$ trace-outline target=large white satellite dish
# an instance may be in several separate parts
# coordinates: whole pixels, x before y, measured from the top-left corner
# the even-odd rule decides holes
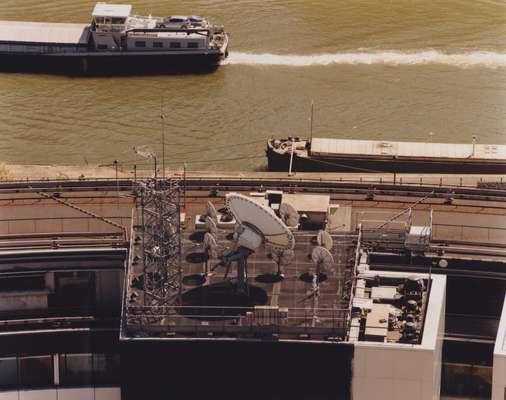
[[[236,242],[236,247],[222,257],[222,262],[214,267],[213,270],[220,265],[226,266],[226,277],[230,268],[231,262],[235,261],[237,264],[237,289],[239,293],[248,293],[247,280],[247,258],[261,246],[262,242],[270,246],[274,249],[283,250],[290,250],[294,248],[295,242],[293,234],[287,227],[274,213],[271,209],[257,203],[249,197],[235,193],[231,193],[226,196],[226,206],[237,221],[237,225],[234,231],[234,238]]]
[[[270,208],[263,206],[246,196],[236,193],[231,193],[226,196],[226,204],[238,223],[248,227],[260,234],[263,238],[264,242],[272,247],[284,249],[293,249],[295,244],[294,236],[280,218],[278,218]]]

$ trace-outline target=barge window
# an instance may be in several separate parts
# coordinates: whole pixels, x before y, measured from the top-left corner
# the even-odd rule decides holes
[[[36,387],[46,387],[54,385],[53,357],[49,355],[45,356],[19,357],[19,381],[20,387],[28,388],[29,387],[35,388]]]
[[[108,49],[108,46],[105,44],[98,44],[97,47],[97,49],[102,50]]]
[[[153,42],[153,47],[156,48],[161,48],[163,47],[163,43],[161,42]]]
[[[16,357],[12,357],[8,358],[4,358],[0,359],[0,390],[11,389],[18,387],[17,362]]]
[[[123,18],[112,18],[112,24],[121,25],[123,25],[125,23],[125,19]]]
[[[198,48],[199,46],[198,42],[188,42],[187,47],[190,48]]]
[[[171,42],[170,44],[170,48],[181,48],[181,43],[179,42]]]
[[[138,47],[146,47],[146,42],[144,41],[135,41],[135,46]]]

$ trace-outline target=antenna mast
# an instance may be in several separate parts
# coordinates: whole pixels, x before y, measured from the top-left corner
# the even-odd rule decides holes
[[[165,119],[165,115],[163,114],[164,104],[164,99],[163,95],[161,96],[160,109],[161,126],[162,140],[162,176],[164,180],[165,178],[165,125],[164,121]]]

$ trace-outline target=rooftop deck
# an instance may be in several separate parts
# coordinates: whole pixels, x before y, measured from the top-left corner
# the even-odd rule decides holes
[[[166,335],[201,336],[216,335],[230,337],[255,337],[264,333],[275,334],[282,339],[297,339],[305,335],[315,339],[342,337],[346,333],[352,270],[355,260],[356,234],[341,232],[333,237],[334,245],[331,252],[334,259],[333,269],[324,271],[325,275],[316,288],[311,277],[315,270],[310,258],[315,241],[317,231],[295,231],[295,257],[281,269],[285,279],[276,279],[277,265],[272,259],[268,250],[263,246],[248,258],[248,294],[238,294],[236,285],[237,271],[233,262],[228,279],[224,278],[224,267],[219,267],[202,282],[205,269],[205,255],[202,242],[204,233],[203,229],[195,229],[196,216],[202,212],[208,199],[199,198],[187,200],[185,221],[181,230],[182,273],[181,302],[164,307],[149,307],[141,286],[131,287],[129,297],[134,293],[135,301],[129,303],[128,328],[130,332],[147,331],[155,335]],[[218,229],[218,255],[232,247],[232,225],[227,229]],[[132,278],[138,280],[144,273],[139,265]],[[208,260],[209,270],[218,263],[219,258]],[[223,206],[222,198],[216,204],[217,209]]]

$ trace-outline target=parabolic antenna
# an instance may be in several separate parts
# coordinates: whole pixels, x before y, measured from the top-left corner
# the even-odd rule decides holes
[[[209,258],[217,258],[217,244],[216,240],[214,236],[208,232],[207,231],[204,235],[203,245],[205,253],[206,253]]]
[[[207,232],[208,232],[216,238],[218,234],[218,229],[216,224],[214,220],[208,216],[206,216],[205,221],[205,227]]]
[[[216,224],[218,221],[218,214],[215,207],[212,202],[208,201],[206,207],[206,216],[210,217]]]
[[[296,209],[291,205],[287,203],[281,203],[279,207],[279,213],[281,218],[286,225],[290,227],[294,227],[298,225],[299,224],[300,216]]]
[[[242,225],[245,230],[250,230],[260,235],[263,239],[266,245],[270,245],[274,248],[287,249],[293,249],[295,244],[294,236],[281,219],[276,216],[270,208],[263,206],[246,196],[236,193],[231,193],[226,196],[227,206],[235,218],[238,223]],[[239,235],[239,239],[244,233]]]
[[[317,238],[317,242],[318,246],[321,246],[330,251],[332,249],[333,245],[333,240],[331,236],[327,231],[321,230],[318,233]]]
[[[289,263],[293,258],[295,254],[293,250],[292,249],[288,249],[284,250],[277,248],[273,248],[271,252],[272,257],[273,261],[277,263],[279,265],[285,265]]]
[[[274,249],[281,251],[294,249],[295,243],[294,236],[281,219],[278,218],[270,208],[259,204],[247,196],[235,193],[231,193],[226,196],[226,205],[237,222],[234,232],[235,245],[233,249],[222,257],[222,261],[213,268],[213,270],[220,265],[224,265],[226,268],[225,279],[227,276],[232,262],[236,262],[237,266],[237,291],[242,294],[248,293],[247,278],[247,259],[252,254],[264,243]]]
[[[312,261],[316,267],[316,271],[317,275],[323,270],[330,270],[334,262],[333,257],[329,250],[324,247],[320,246],[316,246],[313,250],[311,256]]]

